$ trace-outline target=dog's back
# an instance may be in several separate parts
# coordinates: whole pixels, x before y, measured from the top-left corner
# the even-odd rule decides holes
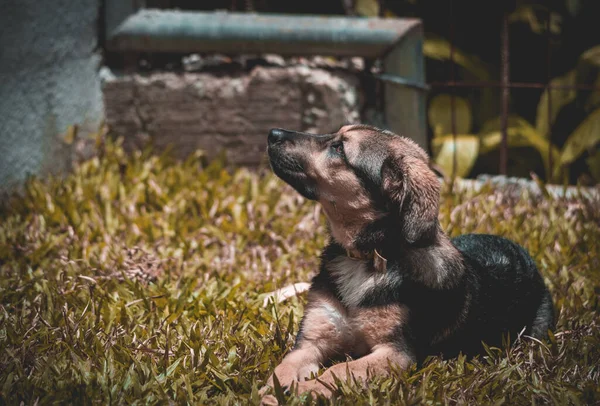
[[[481,340],[492,346],[500,346],[502,334],[509,334],[511,341],[525,328],[523,333],[537,338],[545,338],[549,329],[553,328],[554,320],[554,312],[550,294],[532,258],[524,248],[509,240],[498,236],[482,234],[468,234],[453,238],[452,242],[463,256],[466,267],[465,277],[470,279],[471,295],[471,304],[462,329],[454,336],[457,345],[464,353],[473,354],[481,352]],[[452,342],[442,343],[443,352],[454,356],[457,351]]]

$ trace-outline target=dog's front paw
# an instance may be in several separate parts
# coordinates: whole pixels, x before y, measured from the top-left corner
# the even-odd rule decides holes
[[[275,406],[279,405],[279,404],[275,396],[271,395],[266,395],[261,397],[260,404],[262,406]]]
[[[298,382],[297,387],[297,392],[299,396],[305,395],[311,396],[313,399],[317,397],[317,395],[321,395],[327,398],[331,398],[333,394],[334,387],[329,384],[325,384],[316,379],[308,381]]]
[[[288,387],[282,387],[286,395],[296,392],[299,397],[304,398],[310,397],[316,399],[319,394],[329,399],[332,395],[332,391],[328,389],[325,385],[315,380],[309,381],[296,381]],[[260,397],[261,395],[260,405],[271,406],[280,405],[280,404],[275,396],[270,394],[266,394],[270,386],[265,386],[259,391]]]
[[[265,399],[265,402],[276,402],[276,398],[271,395],[267,395],[268,388],[274,388],[274,378],[275,376],[284,394],[288,394],[292,388],[305,379],[311,377],[311,374],[317,374],[319,369],[318,364],[314,363],[308,363],[301,359],[302,362],[297,362],[285,361],[278,365],[264,387],[260,389],[259,394],[261,399]],[[264,403],[267,404],[278,404],[276,403]]]
[[[276,376],[278,382],[284,391],[291,386],[292,383],[297,381],[297,373],[295,368],[289,366],[281,365],[276,368],[274,372],[271,376],[267,381],[266,385],[263,389],[264,391],[268,387],[274,388],[274,376]]]
[[[276,376],[279,383],[284,391],[290,388],[292,384],[310,378],[312,373],[316,375],[319,369],[317,364],[283,363],[276,367],[273,374],[268,380],[266,386],[273,387],[273,376]]]
[[[277,399],[272,395],[267,395],[268,390],[275,388],[274,377],[276,377],[280,387],[284,393],[289,393],[289,388],[297,381],[295,372],[291,371],[291,369],[283,368],[278,367],[273,374],[267,381],[266,385],[262,387],[259,391],[259,395],[261,398],[261,404],[268,405],[277,405]]]
[[[260,405],[277,405],[279,404],[276,397],[273,395],[268,393],[270,389],[274,389],[273,382],[271,379],[269,379],[270,383],[266,385],[259,389],[258,394],[260,398]],[[282,389],[284,394],[289,394],[288,388],[284,386],[280,389]]]

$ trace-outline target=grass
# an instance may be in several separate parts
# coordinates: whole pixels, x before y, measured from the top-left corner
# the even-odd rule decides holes
[[[314,203],[306,201],[266,171],[254,173],[241,169],[230,172],[218,160],[205,165],[199,153],[180,163],[145,152],[127,156],[118,143],[107,142],[101,146],[99,157],[82,163],[66,179],[29,180],[22,196],[10,199],[0,211],[0,404],[256,404],[257,392],[292,343],[305,300],[299,296],[277,305],[261,306],[265,293],[288,284],[308,280],[317,267],[317,255],[326,242],[325,220]],[[559,314],[557,330],[549,343],[539,343],[524,337],[512,348],[490,349],[488,355],[468,362],[462,358],[446,361],[433,358],[422,368],[399,372],[388,378],[375,378],[367,390],[346,383],[339,389],[336,404],[600,404],[600,253],[600,202],[584,198],[573,200],[527,196],[517,199],[486,187],[481,192],[443,192],[440,217],[444,228],[452,235],[468,232],[488,232],[503,235],[528,247],[552,291]],[[289,404],[301,403],[303,399],[291,398]]]

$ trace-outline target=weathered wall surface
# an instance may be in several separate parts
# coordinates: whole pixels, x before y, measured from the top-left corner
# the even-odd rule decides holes
[[[72,148],[60,140],[70,124],[79,124],[82,134],[89,130],[95,131],[101,120],[103,111],[98,69],[101,57],[96,53],[99,0],[1,0],[0,5],[0,91],[0,190],[8,190],[21,183],[30,174],[39,175],[62,172],[70,167]]]
[[[354,74],[300,65],[283,65],[259,66],[228,75],[203,72],[115,75],[104,67],[105,76],[99,74],[102,61],[97,48],[99,8],[100,0],[44,0],[0,0],[0,126],[0,192],[9,191],[22,184],[29,175],[43,176],[52,173],[62,173],[70,168],[74,155],[74,146],[65,142],[63,138],[69,126],[78,125],[80,138],[96,130],[104,118],[114,133],[124,136],[129,147],[142,146],[151,139],[158,148],[173,146],[176,156],[183,157],[198,148],[205,150],[211,158],[224,149],[231,162],[243,165],[257,165],[264,156],[266,136],[270,128],[279,127],[318,132],[328,132],[346,123],[359,122],[361,102],[360,84]]]
[[[317,132],[329,132],[346,123],[359,123],[361,100],[358,80],[354,75],[309,68],[304,66],[270,67],[259,66],[247,73],[242,73],[232,76],[220,76],[210,73],[154,73],[146,76],[137,74],[120,76],[104,75],[103,91],[107,125],[117,134],[123,136],[128,147],[140,147],[150,140],[159,149],[171,145],[176,156],[184,157],[198,148],[204,150],[210,158],[224,149],[231,163],[253,166],[260,163],[264,156],[268,131],[274,127]]]

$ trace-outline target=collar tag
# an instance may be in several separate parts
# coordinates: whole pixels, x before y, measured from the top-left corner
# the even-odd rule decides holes
[[[385,273],[387,269],[387,260],[378,253],[376,249],[374,251],[373,261],[373,265],[376,271],[383,273]]]
[[[370,252],[361,252],[357,250],[346,250],[346,255],[350,258],[360,260],[372,260],[374,270],[381,273],[385,273],[387,269],[387,260],[376,251],[378,250],[374,250]]]

